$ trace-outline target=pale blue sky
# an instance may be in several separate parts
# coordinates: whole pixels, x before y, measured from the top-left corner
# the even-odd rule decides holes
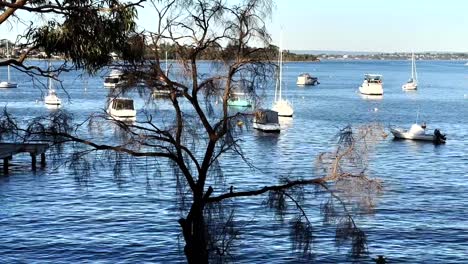
[[[274,12],[272,24],[270,28],[274,42],[278,42],[279,36],[279,28],[283,27],[283,38],[284,48],[296,50],[337,50],[362,51],[468,51],[468,0],[447,0],[443,1],[427,0],[291,0],[278,0],[276,3],[277,7]]]
[[[356,51],[399,52],[416,51],[468,51],[468,0],[447,0],[443,1],[425,0],[277,0],[272,19],[267,22],[267,27],[272,35],[274,44],[279,44],[280,28],[283,32],[283,48],[293,50],[333,50]],[[8,38],[13,40],[25,28],[12,23],[8,24],[4,23],[0,27],[0,38]],[[140,25],[150,30],[154,17],[154,13],[149,4],[145,9],[139,11]]]

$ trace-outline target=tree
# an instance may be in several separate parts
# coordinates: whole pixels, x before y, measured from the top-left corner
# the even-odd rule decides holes
[[[9,23],[21,23],[30,24],[24,35],[18,37],[18,45],[25,49],[17,59],[0,61],[0,66],[12,65],[19,70],[32,74],[48,75],[49,70],[33,66],[25,66],[24,61],[30,55],[31,51],[40,49],[46,52],[48,56],[52,54],[60,54],[68,61],[73,62],[73,68],[84,68],[90,72],[109,64],[111,60],[110,53],[115,50],[120,51],[128,50],[130,36],[134,34],[136,11],[135,7],[141,4],[145,0],[141,0],[131,3],[123,3],[113,0],[100,0],[96,1],[88,0],[60,1],[27,0],[5,1],[1,0],[0,7],[0,26],[4,26]],[[21,19],[21,12],[27,12],[33,15],[47,17],[47,23],[37,25]],[[69,67],[61,67],[60,70],[69,70]]]
[[[359,163],[367,152],[367,137],[375,134],[369,126],[356,134],[349,128],[342,131],[337,149],[330,154],[321,155],[318,163],[322,169],[322,176],[315,178],[289,177],[274,185],[245,190],[237,186],[225,189],[209,179],[222,170],[218,162],[227,152],[235,153],[247,162],[238,143],[240,139],[237,135],[237,121],[250,118],[251,114],[244,112],[232,113],[227,104],[231,88],[240,87],[254,96],[258,87],[264,87],[272,82],[276,66],[272,63],[270,41],[265,25],[272,8],[272,0],[248,0],[237,3],[214,0],[167,0],[152,2],[157,18],[155,31],[138,34],[129,29],[125,36],[113,36],[96,51],[83,58],[78,56],[84,48],[96,43],[81,25],[82,19],[75,9],[62,11],[77,15],[71,22],[58,25],[49,22],[48,27],[30,31],[27,35],[34,43],[48,51],[60,51],[73,61],[75,66],[93,70],[108,62],[103,51],[117,50],[122,52],[128,86],[116,91],[119,94],[135,88],[132,84],[143,81],[146,85],[140,89],[142,95],[148,95],[155,89],[169,89],[173,114],[170,123],[157,123],[148,112],[145,119],[132,123],[112,119],[124,136],[121,141],[113,145],[96,142],[80,133],[80,126],[70,123],[70,118],[65,112],[56,112],[52,116],[35,119],[22,128],[6,112],[0,122],[3,136],[9,135],[23,140],[38,139],[50,141],[57,146],[77,142],[82,150],[72,153],[74,164],[87,164],[86,156],[100,151],[117,153],[118,161],[127,157],[150,157],[169,160],[178,178],[187,188],[189,202],[185,217],[178,220],[185,243],[184,252],[189,263],[207,263],[211,259],[223,258],[237,233],[231,227],[234,220],[233,215],[228,213],[221,228],[217,229],[210,214],[221,211],[224,201],[236,199],[247,199],[253,196],[268,195],[266,204],[283,215],[288,204],[294,204],[297,214],[292,224],[292,237],[298,249],[306,253],[311,252],[312,224],[302,206],[304,190],[307,186],[317,186],[330,195],[330,201],[323,208],[327,220],[338,224],[337,241],[352,241],[352,254],[359,255],[366,252],[366,237],[354,222],[351,212],[346,209],[347,201],[339,196],[340,184],[334,185],[329,183],[353,182],[355,187],[366,185],[378,190],[379,184],[365,176],[365,163]],[[162,62],[163,53],[158,47],[168,43],[175,47],[176,58],[183,69],[177,72],[173,68],[166,71]],[[207,75],[200,71],[198,61],[209,51],[215,51],[212,55],[220,70]],[[143,43],[147,46],[153,46],[151,60],[143,61],[138,50],[128,43]],[[65,45],[71,40],[68,31],[81,33],[85,37],[69,50]],[[96,124],[96,118],[110,119],[105,115],[98,115],[88,120],[90,125]],[[219,232],[227,233],[227,239],[219,239]],[[213,103],[221,97],[221,106],[217,108]],[[182,104],[188,105],[189,109],[182,108]],[[335,206],[336,202],[341,205],[342,209]],[[90,24],[93,30],[99,30]]]

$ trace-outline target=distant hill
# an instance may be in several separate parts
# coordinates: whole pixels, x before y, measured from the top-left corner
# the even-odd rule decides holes
[[[306,54],[317,55],[321,54],[336,55],[368,55],[379,54],[382,52],[375,52],[355,51],[345,51],[327,50],[291,50],[289,51],[298,54]]]
[[[298,54],[305,54],[318,55],[322,54],[331,55],[367,55],[388,54],[406,54],[411,52],[379,52],[357,51],[350,51],[330,50],[291,50],[289,51]],[[446,51],[418,51],[414,53],[421,54],[425,53],[436,54],[464,54],[468,53],[468,52],[458,52],[452,51],[454,52]]]

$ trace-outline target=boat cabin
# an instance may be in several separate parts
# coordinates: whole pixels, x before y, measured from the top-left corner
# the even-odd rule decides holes
[[[133,99],[127,98],[113,98],[109,103],[108,110],[107,108],[107,113],[114,118],[120,120],[132,121],[136,120],[136,111],[134,108],[134,103]]]
[[[369,83],[382,83],[383,76],[378,74],[365,74],[365,76],[364,80],[368,82]]]
[[[133,99],[121,98],[116,98],[112,100],[112,109],[119,110],[134,110],[134,103]]]
[[[253,122],[253,128],[266,132],[270,132],[279,133],[281,129],[279,122],[278,113],[278,112],[271,110],[265,109],[261,109],[254,113],[255,114]]]
[[[255,114],[255,122],[261,124],[271,124],[271,123],[275,124],[279,123],[278,112],[272,110],[266,109],[259,109]]]

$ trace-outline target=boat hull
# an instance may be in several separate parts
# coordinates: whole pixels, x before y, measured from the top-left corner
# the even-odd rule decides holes
[[[54,93],[56,92],[51,92],[53,93],[48,95],[44,98],[44,102],[46,105],[55,106],[61,105],[61,99]]]
[[[16,83],[8,82],[0,82],[0,88],[17,88],[17,84]]]
[[[361,94],[368,95],[383,95],[383,90],[382,85],[374,85],[370,84],[372,85],[362,85],[359,87],[359,91]]]
[[[407,83],[403,85],[402,88],[404,90],[417,90],[417,84],[415,83]]]
[[[253,124],[253,128],[264,132],[271,133],[279,133],[281,129],[280,125],[275,123],[268,123],[264,124],[255,122]]]
[[[230,99],[227,101],[227,105],[229,106],[242,107],[248,107],[252,106],[252,105],[250,101],[251,100],[243,99],[234,100]]]
[[[319,83],[317,79],[307,80],[299,79],[299,77],[296,83],[297,85],[302,86],[309,86],[307,85],[314,86],[319,84]]]

